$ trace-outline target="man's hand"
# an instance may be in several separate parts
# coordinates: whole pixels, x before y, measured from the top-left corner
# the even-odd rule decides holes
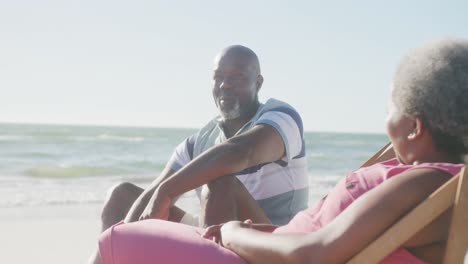
[[[139,218],[139,220],[154,219],[158,219],[167,220],[169,216],[169,211],[171,204],[171,199],[166,195],[164,193],[159,187],[158,189],[156,189],[154,193],[143,212]]]

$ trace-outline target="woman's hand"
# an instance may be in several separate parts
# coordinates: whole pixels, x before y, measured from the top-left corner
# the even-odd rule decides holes
[[[221,243],[221,232],[220,234],[221,227],[225,224],[220,224],[218,225],[213,225],[208,227],[202,235],[203,238],[209,239],[214,241],[215,243],[223,245]]]
[[[241,227],[244,228],[251,228],[252,226],[252,221],[249,219],[243,222],[237,221],[231,221],[224,224],[214,225],[207,228],[202,236],[202,237],[213,240],[215,242],[221,245],[223,245],[223,239],[222,232],[230,232],[232,228],[233,229]]]
[[[252,221],[249,219],[244,222],[238,221],[231,221],[221,226],[220,231],[221,244],[224,246],[228,244],[231,239],[232,235],[236,234],[240,229],[248,228],[248,229],[252,228]]]

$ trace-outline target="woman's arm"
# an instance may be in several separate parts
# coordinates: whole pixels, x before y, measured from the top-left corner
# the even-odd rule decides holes
[[[281,235],[265,232],[252,228],[241,222],[234,221],[224,224],[221,228],[221,243],[224,247],[228,248],[236,253],[246,260],[249,264],[264,263],[275,264],[286,263],[290,264],[297,263],[306,263],[296,258],[295,251],[297,247],[305,237],[304,235]]]
[[[281,235],[264,233],[249,229],[237,223],[226,224],[221,230],[222,241],[224,246],[232,250],[251,263],[267,263],[266,259],[272,263],[343,263],[361,250],[375,239],[389,227],[422,201],[450,178],[448,174],[437,170],[429,169],[415,169],[403,173],[389,180],[360,197],[333,221],[321,229],[313,233],[302,235]],[[422,236],[423,240],[417,241],[421,245],[428,244],[439,238],[432,236]],[[432,231],[425,229],[428,233]]]
[[[235,221],[233,221],[227,223],[236,222],[240,223],[241,228],[242,227],[246,227],[255,230],[263,232],[272,233],[278,226],[270,224],[253,224],[251,220],[249,219],[243,222]],[[218,243],[221,243],[221,229],[225,224],[220,224],[216,225],[208,226],[202,236],[205,238],[211,239]]]

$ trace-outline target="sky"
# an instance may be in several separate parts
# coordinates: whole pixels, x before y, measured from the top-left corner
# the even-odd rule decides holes
[[[363,1],[186,1],[52,0],[0,0],[0,122],[110,125],[200,128],[217,113],[211,94],[211,81],[214,56],[225,46],[236,44],[248,46],[258,54],[265,80],[259,96],[262,101],[272,97],[289,103],[301,113],[306,131],[321,131],[383,133],[390,83],[399,61],[410,50],[436,38],[449,37],[468,37],[468,1],[375,0]]]

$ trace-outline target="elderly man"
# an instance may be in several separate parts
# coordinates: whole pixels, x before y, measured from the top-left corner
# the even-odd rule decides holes
[[[123,219],[127,222],[150,218],[156,218],[196,225],[205,226],[233,220],[251,219],[255,222],[287,223],[298,212],[307,207],[308,191],[308,181],[302,120],[299,114],[290,106],[277,100],[271,99],[264,104],[259,102],[258,95],[263,82],[258,58],[254,52],[246,47],[237,45],[225,48],[215,58],[212,89],[214,100],[220,115],[212,120],[197,133],[187,138],[177,147],[163,172],[146,190],[129,183],[120,184],[111,191],[102,213],[102,226],[104,230]],[[189,215],[173,204],[182,193],[196,189],[202,208],[199,219]],[[254,198],[256,203],[248,202]]]

